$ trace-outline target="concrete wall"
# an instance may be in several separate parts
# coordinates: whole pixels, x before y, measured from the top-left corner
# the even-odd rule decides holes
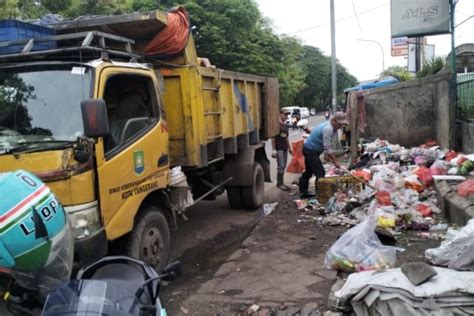
[[[424,143],[428,140],[435,140],[444,148],[455,148],[454,140],[455,110],[454,96],[450,92],[449,86],[450,74],[442,74],[423,79],[409,81],[386,87],[368,90],[365,95],[367,127],[362,137],[377,137],[406,146],[414,146]]]
[[[461,127],[462,143],[462,151],[466,153],[474,153],[474,123],[472,122],[463,121],[461,122],[460,123]]]

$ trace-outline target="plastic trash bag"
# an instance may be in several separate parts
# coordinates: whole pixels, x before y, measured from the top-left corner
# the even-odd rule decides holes
[[[374,231],[377,223],[377,218],[372,215],[359,224],[344,233],[331,247],[326,254],[325,261],[325,267],[328,268],[350,272],[372,270],[379,270],[394,266],[396,262],[396,250],[403,251],[403,249],[395,247],[383,245],[377,236]]]
[[[352,171],[351,174],[357,177],[362,179],[366,182],[369,182],[371,180],[372,176],[371,172],[369,170],[365,170],[361,169],[363,170]]]
[[[458,172],[458,168],[457,167],[453,167],[448,170],[448,175],[457,175]]]
[[[430,169],[424,166],[421,166],[417,168],[413,173],[418,176],[422,183],[425,187],[429,187],[433,185],[434,182]]]
[[[416,210],[418,212],[424,217],[431,216],[432,214],[432,210],[430,205],[423,203],[421,203],[417,205]]]
[[[375,174],[370,184],[379,190],[381,190],[391,192],[394,190],[394,177],[398,174],[394,171],[390,169],[386,168],[383,168]]]
[[[461,166],[466,159],[464,156],[460,155],[457,156],[457,157],[450,160],[450,162],[451,166],[456,167]]]
[[[273,202],[275,203],[267,203],[263,205],[263,211],[265,216],[267,216],[271,214],[274,211],[278,204],[278,202]]]
[[[460,230],[448,229],[445,239],[438,248],[433,248],[425,250],[425,256],[427,260],[436,265],[447,266],[453,262],[458,262],[456,261],[462,257],[460,256],[466,255],[466,250],[474,244],[474,219],[472,219]]]
[[[474,193],[474,179],[468,179],[461,183],[458,187],[457,194],[463,197],[467,197],[469,194]]]
[[[449,168],[449,164],[446,162],[442,160],[436,160],[432,165],[430,168],[431,175],[446,175]]]
[[[452,150],[448,151],[444,156],[444,159],[449,162],[450,161],[458,156],[458,153],[454,151],[450,151]]]
[[[419,181],[417,176],[416,175],[412,175],[407,177],[404,179],[405,188],[408,188],[418,192],[422,192],[424,189],[424,188],[421,182]]]
[[[345,208],[346,204],[337,200],[338,199],[334,196],[328,200],[328,201],[325,206],[325,210],[324,213],[327,214],[332,213],[336,213],[341,211]]]
[[[303,140],[300,140],[292,142],[292,146],[293,152],[292,159],[287,168],[287,172],[290,173],[302,173],[305,169],[305,163],[303,153],[303,148],[304,142]]]
[[[430,161],[428,157],[423,156],[419,156],[415,158],[414,161],[417,166],[426,166]]]
[[[384,205],[391,205],[392,203],[390,193],[386,191],[380,191],[376,193],[375,196],[379,204]]]

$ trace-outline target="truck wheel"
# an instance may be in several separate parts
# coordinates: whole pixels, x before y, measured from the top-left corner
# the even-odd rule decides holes
[[[134,228],[129,237],[127,245],[127,254],[132,257],[137,258],[150,265],[160,274],[167,264],[170,251],[170,234],[167,221],[160,209],[154,206],[150,206],[136,217]]]
[[[242,187],[242,198],[245,209],[251,210],[255,210],[259,208],[263,204],[264,196],[264,174],[263,169],[259,163],[255,163],[253,169],[253,185],[247,186]]]
[[[227,196],[229,204],[233,209],[243,209],[244,207],[242,199],[241,187],[237,186],[230,186],[226,187]]]

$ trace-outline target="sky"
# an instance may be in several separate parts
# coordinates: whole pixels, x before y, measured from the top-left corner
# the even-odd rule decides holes
[[[335,4],[336,34],[336,58],[360,81],[375,79],[382,72],[384,60],[385,68],[393,65],[406,66],[408,60],[404,57],[391,57],[390,0],[334,0]],[[274,30],[279,34],[284,34],[294,36],[302,40],[303,44],[318,47],[327,55],[331,55],[330,12],[330,0],[255,0],[258,5],[263,16],[271,20]],[[474,17],[455,28],[455,35],[456,46],[465,43],[474,43]],[[448,35],[427,36],[427,44],[435,44],[435,56],[447,56],[451,49],[451,37]],[[456,7],[455,16],[455,25],[474,15],[474,0],[459,0]],[[382,61],[382,50],[376,43],[357,40],[362,39],[377,41],[382,46],[384,59]]]

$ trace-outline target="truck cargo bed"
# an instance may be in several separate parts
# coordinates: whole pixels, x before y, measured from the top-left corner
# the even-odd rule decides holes
[[[160,71],[164,78],[165,86],[164,97],[170,136],[170,152],[172,164],[190,167],[201,167],[218,160],[223,159],[225,154],[236,154],[239,149],[244,149],[251,145],[257,144],[275,134],[275,126],[278,122],[278,106],[277,102],[278,84],[276,79],[196,66],[191,67],[161,68]]]

